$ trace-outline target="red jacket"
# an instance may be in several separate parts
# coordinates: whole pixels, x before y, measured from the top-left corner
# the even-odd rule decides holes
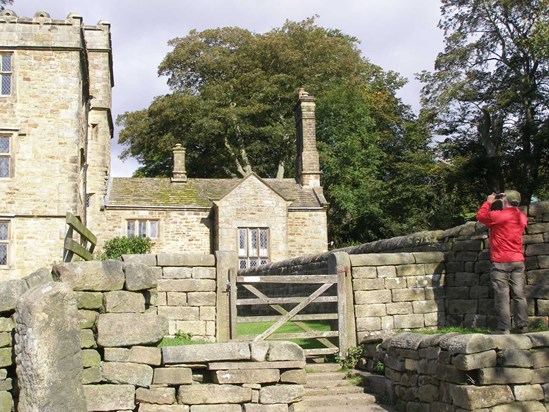
[[[498,210],[490,211],[491,205],[486,200],[477,212],[477,220],[490,228],[490,236],[489,236],[491,260],[494,262],[513,262],[524,261],[522,236],[527,223],[527,216],[515,207],[509,207],[502,210]]]

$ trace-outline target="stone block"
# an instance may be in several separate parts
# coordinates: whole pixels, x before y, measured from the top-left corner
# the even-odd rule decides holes
[[[447,299],[452,300],[461,299],[469,297],[469,294],[470,288],[465,286],[453,286],[451,287],[447,287],[446,290],[446,295]]]
[[[397,303],[387,303],[386,306],[386,310],[388,315],[404,314],[405,315],[412,314],[413,312],[413,307],[411,302],[399,302]]]
[[[531,369],[515,368],[495,367],[493,368],[484,368],[479,371],[478,379],[481,385],[517,384],[531,383],[537,383],[532,380],[533,374]]]
[[[170,254],[162,253],[157,255],[157,265],[162,267],[169,266],[177,267],[178,266],[185,266],[189,267],[200,266],[215,266],[215,255],[197,254],[188,253],[186,254]]]
[[[544,392],[542,386],[539,384],[535,384],[533,385],[517,385],[513,386],[513,392],[516,400],[519,401],[544,400]]]
[[[176,320],[174,321],[170,321],[170,335],[176,334],[178,332],[184,332],[189,334],[194,337],[202,336],[206,336],[206,322],[197,320],[193,321]],[[173,325],[173,330],[171,329]]]
[[[355,316],[358,318],[372,316],[385,316],[387,313],[386,304],[372,304],[370,305],[355,305]]]
[[[79,327],[82,329],[91,329],[95,324],[99,315],[100,314],[96,311],[88,310],[79,310],[78,313],[79,323]]]
[[[252,389],[233,385],[199,384],[201,385],[183,385],[179,386],[177,397],[179,403],[188,405],[215,404],[240,404],[252,401]]]
[[[489,350],[487,351],[470,354],[462,354],[462,353],[455,355],[452,359],[452,364],[458,369],[466,371],[471,371],[477,369],[495,367],[497,362],[497,355],[495,350]]]
[[[296,369],[292,370],[285,370],[280,373],[280,383],[289,383],[293,384],[306,385],[307,376],[306,371],[302,369]]]
[[[167,318],[171,320],[189,320],[187,321],[199,320],[199,307],[179,306],[159,306],[158,309],[158,314]]]
[[[102,381],[102,374],[101,369],[102,368],[98,367],[93,366],[95,367],[84,368],[82,372],[82,383],[83,385],[99,383]]]
[[[162,270],[162,278],[167,279],[191,279],[192,275],[192,267],[164,267]]]
[[[136,346],[130,347],[129,361],[134,363],[152,365],[161,365],[162,356],[160,348],[154,347]]]
[[[128,263],[143,264],[150,267],[157,265],[157,261],[156,254],[126,254],[122,256],[122,262]]]
[[[122,261],[110,260],[104,261],[93,261],[83,262],[65,263],[54,265],[52,269],[53,279],[66,283],[75,291],[110,291],[123,289],[125,281],[125,276],[123,270],[123,266]]]
[[[84,390],[87,406],[87,411],[105,411],[134,410],[135,406],[135,387],[131,385],[102,384],[100,385],[84,385]]]
[[[0,312],[7,312],[15,310],[17,302],[22,295],[28,290],[28,286],[26,282],[22,279],[16,280],[9,280],[0,282]]]
[[[138,291],[156,288],[157,284],[157,276],[149,266],[142,263],[135,263],[124,263],[123,268],[126,280],[125,289],[129,291]]]
[[[214,267],[203,267],[197,266],[199,267],[193,267],[192,270],[192,278],[195,279],[216,279],[216,268]]]
[[[273,341],[269,343],[269,349],[266,356],[266,360],[271,362],[280,361],[298,361],[305,360],[305,357],[303,349],[295,343],[287,341]]]
[[[103,377],[106,382],[124,384],[129,384],[137,386],[146,387],[152,383],[153,375],[153,368],[148,365],[132,363],[116,362],[104,362],[103,367]]]
[[[280,373],[278,369],[260,369],[256,370],[220,370],[214,371],[212,378],[213,378],[213,382],[221,384],[249,384],[256,383],[260,384],[277,382],[280,378]]]
[[[466,385],[450,385],[450,393],[453,404],[467,410],[475,410],[483,408],[490,408],[500,404],[511,403],[515,400],[511,388],[506,385],[480,386]]]
[[[170,405],[175,403],[176,399],[176,389],[172,387],[153,387],[149,388],[136,388],[136,402],[141,403],[148,403],[162,405]]]
[[[85,292],[79,291],[81,292],[76,292],[77,300],[77,305],[78,309],[98,309],[102,308],[103,304],[103,293],[99,292]]]
[[[95,367],[99,367],[101,363],[101,357],[99,353],[97,350],[91,349],[86,349],[81,351],[82,361],[83,366],[84,368]]]
[[[533,367],[536,369],[544,368],[545,367],[549,367],[549,350],[545,349],[545,350],[541,349],[543,350],[538,350],[531,352],[533,364]]]
[[[529,368],[533,366],[533,357],[531,352],[527,350],[513,349],[505,349],[500,352],[498,359],[498,366],[507,367],[512,367]]]
[[[387,279],[390,278],[394,278],[397,276],[396,267],[394,266],[378,266],[377,269],[377,275],[378,277]]]
[[[304,394],[304,387],[301,385],[274,385],[270,386],[266,386],[261,388],[259,392],[259,402],[262,404],[287,404],[297,402],[301,400]]]
[[[159,343],[162,338],[168,334],[168,321],[164,317],[151,313],[108,313],[106,314],[100,314],[97,324],[97,340],[98,344],[104,347],[123,347],[137,345],[146,345]]]
[[[201,321],[215,321],[216,319],[216,308],[214,307],[204,306],[199,308],[199,316]],[[215,335],[215,330],[214,333]]]
[[[216,292],[189,292],[187,298],[188,304],[191,306],[214,306],[216,303]]]
[[[480,334],[456,334],[440,341],[441,349],[448,350],[450,354],[456,354],[460,353],[465,354],[470,354],[495,349],[496,346],[493,341],[491,336]]]
[[[433,285],[433,276],[431,275],[427,275],[423,276],[410,276],[406,277],[407,285],[408,288],[419,288],[432,287]]]
[[[195,405],[191,406],[191,412],[241,412],[242,408],[240,404],[225,404],[223,405]]]
[[[30,288],[20,299],[17,304],[16,333],[16,342],[17,364],[24,367],[24,373],[18,373],[20,391],[18,410],[32,411],[39,410],[46,404],[52,410],[84,410],[86,406],[82,384],[82,365],[80,333],[75,293],[66,283],[50,282]]]
[[[545,347],[549,347],[549,332],[545,331],[547,332],[539,332],[529,333],[528,336],[530,339],[532,343],[532,348]]]
[[[417,288],[415,289],[394,289],[390,292],[392,292],[392,301],[395,302],[410,301],[425,300],[425,292],[423,288]]]
[[[80,337],[81,347],[84,348],[95,348],[97,347],[97,343],[92,329],[81,329],[80,332]]]
[[[209,370],[219,370],[242,369],[250,370],[257,369],[272,369],[276,368],[281,369],[301,369],[305,368],[305,359],[300,361],[276,361],[254,362],[245,361],[243,362],[210,362],[208,366]]]
[[[12,412],[14,407],[14,402],[11,393],[7,391],[0,391],[0,412]]]
[[[160,305],[159,303],[159,306],[187,306],[187,293],[185,292],[163,292],[166,294],[166,298],[167,298],[166,304]]]
[[[397,276],[401,277],[416,276],[424,276],[425,274],[425,268],[423,264],[411,264],[407,265],[402,265],[396,266]]]
[[[259,341],[257,342],[251,342],[250,344],[251,360],[258,362],[262,362],[266,361],[268,352],[270,347],[270,343],[266,341]]]
[[[14,320],[10,317],[0,317],[0,332],[11,332],[15,328],[15,324]]]
[[[423,316],[415,314],[408,315],[397,315],[393,316],[394,322],[394,327],[398,329],[404,329],[421,328],[425,326],[424,320]]]
[[[268,405],[253,403],[248,404],[244,404],[244,412],[288,412],[289,410],[288,405],[284,404],[274,404]]]
[[[0,348],[5,347],[12,346],[12,334],[8,332],[0,332]]]
[[[415,260],[415,263],[444,263],[445,259],[444,253],[442,252],[414,252],[412,254]]]
[[[384,280],[384,288],[389,290],[394,289],[403,289],[407,287],[407,280],[406,278],[398,277],[394,277],[390,278],[380,278]]]
[[[353,290],[357,291],[362,290],[375,290],[384,289],[385,283],[383,278],[377,278],[371,279],[366,278],[362,279],[355,279],[353,282]]]
[[[437,313],[444,310],[444,301],[426,300],[421,300],[412,302],[413,312],[414,313],[418,314]]]
[[[205,279],[158,279],[158,292],[208,292],[216,290],[216,284],[215,280]]]
[[[7,391],[12,391],[13,387],[13,383],[11,378],[6,378],[8,379],[1,379],[0,382],[0,392]]]
[[[108,348],[104,348],[104,360],[114,362],[130,362],[130,349],[126,348],[110,348],[106,347]]]
[[[184,385],[192,383],[192,371],[190,368],[174,367],[172,368],[155,368],[154,371],[153,384],[158,385]]]
[[[467,299],[456,299],[452,300],[448,300],[447,305],[448,303],[447,313],[452,314],[468,314],[472,313],[476,315],[477,311],[478,302]]]
[[[358,279],[368,278],[369,279],[375,278],[379,275],[378,274],[376,270],[376,267],[353,267],[352,270],[352,276],[353,280]],[[396,276],[396,271],[395,274]]]
[[[356,325],[357,331],[376,331],[381,329],[381,317],[362,317],[356,319]]]
[[[251,356],[249,343],[243,342],[227,343],[194,345],[167,347],[162,347],[163,364],[191,363],[194,362],[206,362],[224,360],[250,360]]]
[[[532,378],[531,383],[538,383],[542,384],[548,382],[549,382],[549,367],[545,367],[545,368],[536,369],[531,371],[532,373]]]
[[[440,364],[437,368],[435,376],[439,380],[451,383],[458,384],[464,384],[468,382],[466,372],[459,370],[453,366],[444,364]]]
[[[379,254],[356,254],[349,255],[351,262],[352,266],[379,266],[412,264],[415,263],[415,259],[413,255],[409,253],[383,253]]]
[[[355,292],[355,304],[359,305],[363,304],[382,303],[392,302],[392,296],[390,290],[381,290],[379,291],[359,291]]]

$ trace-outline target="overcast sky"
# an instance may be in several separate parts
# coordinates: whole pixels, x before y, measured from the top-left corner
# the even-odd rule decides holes
[[[94,25],[103,20],[111,24],[114,66],[113,113],[114,121],[119,114],[138,110],[148,107],[154,97],[168,92],[165,77],[158,77],[157,69],[161,61],[172,48],[166,44],[171,39],[187,35],[190,30],[234,26],[245,28],[256,33],[263,33],[282,26],[286,20],[299,21],[317,15],[316,24],[322,27],[336,29],[359,39],[363,56],[384,69],[396,71],[409,80],[409,84],[400,91],[400,97],[417,111],[419,107],[419,96],[420,84],[414,80],[414,74],[424,70],[432,70],[435,57],[443,48],[442,32],[436,27],[440,17],[440,0],[152,0],[16,0],[6,8],[14,10],[19,17],[31,17],[38,11],[47,11],[52,19],[65,19],[70,12],[81,14],[86,25]],[[121,150],[117,143],[118,128],[113,139],[112,162],[112,175],[116,177],[130,176],[138,165],[131,159],[123,162],[117,157]]]

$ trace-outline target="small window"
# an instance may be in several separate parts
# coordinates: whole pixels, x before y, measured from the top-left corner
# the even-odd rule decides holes
[[[153,239],[158,238],[158,220],[147,220],[133,219],[131,220],[127,220],[127,236],[130,237],[134,236],[147,237]]]
[[[1,84],[0,95],[11,95],[12,91],[12,53],[0,53],[0,70]]]
[[[0,266],[4,266],[8,265],[8,257],[9,235],[9,221],[0,221]]]
[[[259,266],[264,264],[269,263],[269,232],[268,228],[238,228],[238,244],[239,266],[240,269]]]
[[[0,135],[0,178],[7,178],[11,176],[11,146],[10,135]]]

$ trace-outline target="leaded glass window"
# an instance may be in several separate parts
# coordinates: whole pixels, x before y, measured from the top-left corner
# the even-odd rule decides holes
[[[4,135],[0,135],[0,178],[4,177],[10,177],[10,162],[11,158],[10,145],[10,136]]]
[[[158,238],[158,221],[156,220],[133,219],[131,220],[127,220],[127,237],[135,236],[146,237],[153,239]]]
[[[238,244],[239,266],[240,269],[259,266],[269,262],[269,232],[268,228],[238,228]]]
[[[12,55],[8,53],[0,54],[0,66],[1,86],[1,90],[0,88],[1,95],[10,95],[12,90]]]
[[[8,264],[8,252],[9,230],[9,222],[5,221],[0,221],[0,266],[4,266]]]

